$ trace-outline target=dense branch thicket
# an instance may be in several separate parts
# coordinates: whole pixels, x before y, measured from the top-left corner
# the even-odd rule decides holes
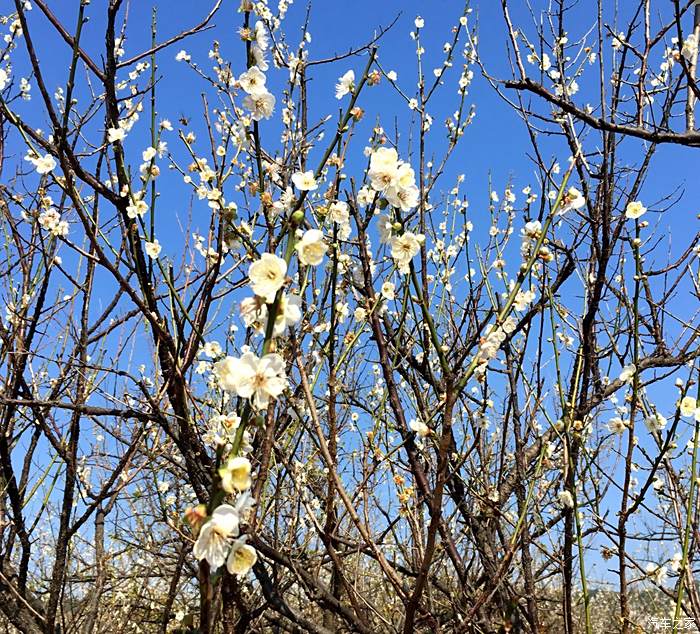
[[[428,35],[432,15],[376,26],[373,37],[346,52],[329,54],[310,37],[311,16],[324,11],[324,2],[307,9],[285,2],[193,2],[204,16],[178,35],[162,35],[160,16],[170,3],[153,1],[153,22],[130,18],[128,1],[3,1],[4,52],[0,66],[1,251],[0,380],[0,625],[5,632],[360,632],[637,632],[700,627],[698,533],[700,233],[670,168],[664,195],[647,194],[660,147],[673,144],[686,162],[697,162],[696,83],[700,11],[691,1],[573,2],[500,3],[488,37],[503,39],[501,61],[479,54],[479,4],[443,3],[454,13],[440,49]],[[480,100],[487,91],[506,103],[531,145],[510,150],[530,157],[529,171],[502,183],[470,183],[460,166]],[[399,74],[384,63],[382,49],[412,45],[413,61]],[[161,97],[186,70],[188,97],[175,107]],[[194,41],[212,43],[207,57],[186,52]],[[412,41],[397,37],[409,22]]]

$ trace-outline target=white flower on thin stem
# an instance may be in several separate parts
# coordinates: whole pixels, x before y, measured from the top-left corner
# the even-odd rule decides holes
[[[206,559],[213,569],[217,569],[225,563],[231,539],[239,534],[239,514],[233,506],[225,504],[215,509],[211,517],[202,527],[193,549],[194,556],[198,560]]]
[[[292,175],[292,181],[299,191],[312,191],[317,189],[318,185],[313,172],[310,170],[305,172],[297,172]]]
[[[191,54],[190,56],[185,50],[181,50],[176,54],[175,59],[177,61],[181,61],[190,62],[191,58]]]
[[[137,217],[141,217],[149,210],[148,204],[144,201],[139,199],[135,199],[131,204],[126,207],[127,216],[132,219],[134,219]]]
[[[585,199],[582,194],[578,189],[572,187],[567,190],[561,201],[561,205],[558,214],[563,214],[570,210],[574,210],[579,209],[585,205]]]
[[[608,423],[608,428],[611,433],[620,435],[626,430],[628,426],[628,422],[619,417],[615,417],[610,419]]]
[[[260,93],[246,95],[243,101],[243,106],[247,109],[251,111],[251,116],[255,121],[259,121],[264,118],[269,119],[273,113],[276,101],[276,97],[269,92],[265,91]]]
[[[214,373],[223,389],[234,392],[239,397],[252,399],[253,406],[257,409],[265,409],[268,405],[270,398],[276,398],[287,388],[287,380],[284,361],[279,354],[273,353],[258,358],[253,352],[246,352],[240,358],[232,357],[227,357],[214,365]]]
[[[390,300],[395,300],[395,285],[391,282],[387,281],[382,284],[381,290],[381,294],[385,299]]]
[[[698,39],[694,32],[688,36],[688,37],[684,42],[681,50],[681,54],[685,59],[688,64],[692,64],[696,58],[698,51]]]
[[[631,219],[637,219],[646,213],[647,209],[640,201],[632,201],[627,205],[625,213],[626,218]]]
[[[420,437],[427,437],[430,433],[430,428],[421,420],[414,419],[409,422],[409,426],[412,431],[416,433]]]
[[[253,262],[250,266],[248,274],[251,288],[255,294],[263,298],[268,303],[273,303],[277,292],[284,284],[287,271],[287,264],[284,259],[270,253],[263,253],[259,259]]]
[[[111,128],[107,130],[108,142],[112,144],[124,140],[126,136],[126,130],[123,128]]]
[[[6,70],[2,69],[0,69],[0,90],[3,90],[6,86],[9,81],[9,75]]]
[[[388,188],[398,184],[399,174],[399,161],[397,151],[393,148],[380,147],[372,153],[370,160],[370,165],[368,173],[371,183],[372,188],[377,191],[385,192]]]
[[[281,336],[288,327],[296,324],[301,321],[302,317],[301,306],[302,301],[300,296],[292,294],[283,293],[281,299],[273,332],[274,336]]]
[[[43,175],[49,173],[55,169],[57,165],[56,160],[49,154],[45,154],[44,156],[40,156],[29,154],[24,158],[33,164],[38,174]]]
[[[232,547],[226,562],[226,567],[230,574],[240,576],[244,576],[250,571],[257,561],[257,551],[251,546],[245,543],[246,535],[233,542]]]
[[[330,221],[341,225],[349,224],[349,208],[347,203],[343,201],[336,201],[329,205],[327,217]]]
[[[324,241],[322,232],[316,228],[306,231],[295,247],[299,258],[302,264],[316,266],[322,262],[328,247]]]
[[[419,190],[414,184],[406,188],[396,187],[389,187],[385,193],[386,198],[390,205],[399,208],[403,211],[409,211],[418,205],[420,195]]]
[[[353,92],[355,88],[355,75],[353,70],[348,70],[343,76],[339,78],[335,88],[335,95],[337,99],[342,99],[345,95]]]
[[[563,490],[558,493],[558,499],[562,506],[569,508],[574,508],[574,500],[572,495],[568,490]]]
[[[228,493],[244,491],[250,488],[251,484],[251,462],[246,458],[239,455],[228,460],[218,471],[221,481],[221,488]]]
[[[421,245],[425,239],[423,235],[410,232],[406,232],[399,236],[392,237],[390,242],[391,248],[391,254],[400,273],[405,274],[409,273],[409,266],[412,259],[419,252]]]
[[[645,424],[647,428],[650,432],[655,431],[660,431],[665,428],[667,423],[667,419],[659,413],[653,413],[645,418]]]
[[[267,92],[265,87],[266,77],[257,66],[253,66],[239,76],[238,82],[243,90],[250,95],[256,95]]]
[[[685,396],[681,401],[680,405],[680,409],[681,415],[685,417],[689,417],[694,416],[695,412],[698,407],[696,398],[689,396]]]
[[[635,364],[630,364],[625,366],[624,366],[620,374],[619,379],[623,382],[627,383],[631,383],[637,370]]]
[[[154,259],[158,258],[162,248],[157,239],[155,239],[151,242],[147,241],[145,243],[145,249],[146,253],[150,258]]]

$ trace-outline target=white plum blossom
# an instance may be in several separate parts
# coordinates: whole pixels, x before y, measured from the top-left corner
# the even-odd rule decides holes
[[[33,164],[37,173],[43,175],[51,172],[56,168],[57,164],[54,158],[49,153],[42,156],[30,153],[24,158]]]
[[[607,425],[610,432],[614,434],[621,434],[627,429],[628,425],[628,421],[623,420],[621,417],[614,417],[608,421],[608,425]]]
[[[651,414],[645,418],[645,424],[647,428],[650,432],[656,431],[660,431],[664,429],[667,423],[667,419],[658,412]]]
[[[348,70],[343,76],[339,78],[335,88],[335,95],[337,99],[342,99],[345,95],[353,92],[355,88],[355,75],[353,70]]]
[[[251,462],[246,458],[241,456],[237,456],[229,459],[218,471],[221,481],[221,488],[228,493],[240,492],[249,489],[251,485]]]
[[[563,490],[558,493],[558,499],[561,505],[567,508],[574,508],[574,500],[572,494],[568,490]]]
[[[0,69],[0,90],[3,90],[6,86],[9,81],[9,75],[6,70],[2,69]]]
[[[266,76],[257,66],[253,66],[239,76],[238,82],[243,90],[250,95],[257,95],[267,92],[265,85],[266,83]]]
[[[696,413],[698,406],[696,398],[690,396],[686,396],[681,399],[680,405],[680,412],[683,417],[693,417]]]
[[[372,153],[370,160],[370,165],[368,175],[370,179],[372,188],[377,191],[384,192],[390,187],[398,183],[398,173],[399,161],[397,151],[393,148],[380,147]]]
[[[631,219],[637,219],[646,213],[647,210],[640,201],[633,201],[628,204],[626,208],[625,213],[626,218]]]
[[[243,106],[251,112],[251,116],[255,121],[259,121],[264,118],[269,119],[272,115],[274,110],[276,99],[274,95],[267,91],[263,91],[253,94],[247,94],[243,101]]]
[[[254,407],[258,409],[266,409],[271,398],[276,398],[287,388],[287,381],[284,360],[279,354],[271,353],[259,358],[252,352],[247,351],[240,358],[228,356],[214,365],[214,374],[224,390],[233,392],[241,398],[250,398]]]
[[[272,303],[279,289],[284,285],[287,271],[287,264],[284,259],[270,253],[263,253],[258,260],[255,261],[250,265],[248,274],[251,288],[255,294],[263,298],[268,303]]]
[[[257,561],[257,551],[251,546],[245,543],[246,535],[233,542],[230,552],[226,561],[226,566],[229,573],[240,577],[245,575],[250,571]]]
[[[695,33],[691,33],[686,39],[683,43],[681,50],[681,54],[685,59],[688,64],[692,64],[697,57],[698,53],[698,39]]]
[[[559,214],[563,214],[570,210],[577,210],[584,206],[585,202],[585,198],[579,190],[573,187],[570,187],[562,198],[560,208],[558,212]]]
[[[390,242],[391,248],[391,254],[400,273],[405,274],[409,273],[409,266],[411,261],[420,250],[421,245],[426,238],[421,234],[417,234],[407,231],[401,235],[392,237]]]
[[[635,364],[629,364],[624,367],[621,372],[619,378],[622,382],[627,383],[631,383],[637,370]]]
[[[162,248],[158,240],[154,239],[152,242],[146,241],[145,244],[145,249],[146,253],[150,258],[154,259],[158,258]]]
[[[329,205],[327,216],[330,221],[341,225],[345,225],[349,223],[349,208],[347,203],[343,201],[336,201]]]
[[[381,294],[385,299],[390,300],[395,300],[395,285],[391,282],[387,281],[382,284],[381,289]]]
[[[316,266],[321,264],[328,248],[324,240],[323,233],[317,229],[310,229],[305,232],[302,237],[295,246],[299,259],[302,264]]]
[[[240,520],[238,511],[232,505],[224,504],[215,509],[211,517],[201,528],[193,550],[195,558],[199,560],[205,559],[213,569],[217,569],[225,563],[231,540],[239,534],[239,524]]]
[[[109,128],[107,131],[107,138],[109,143],[113,144],[124,140],[126,136],[126,130],[121,127],[116,128]]]
[[[310,170],[305,172],[297,172],[292,175],[292,181],[299,191],[312,191],[317,189],[318,185],[315,177],[313,171]]]
[[[416,419],[412,419],[409,423],[410,429],[414,432],[420,437],[427,437],[430,433],[430,428],[423,421]]]
[[[67,236],[69,229],[68,223],[62,219],[60,214],[54,207],[50,207],[46,209],[39,215],[38,222],[42,227],[56,237],[63,237]]]

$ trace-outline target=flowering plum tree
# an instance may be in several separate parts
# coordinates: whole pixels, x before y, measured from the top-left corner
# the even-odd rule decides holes
[[[688,197],[673,189],[700,142],[695,122],[700,5],[696,2],[554,3],[447,3],[450,15],[400,16],[345,53],[328,41],[312,45],[313,17],[334,10],[323,1],[305,11],[290,0],[209,0],[202,21],[163,37],[174,23],[169,2],[7,0],[3,6],[4,49],[0,69],[0,215],[3,233],[0,336],[0,623],[6,632],[446,632],[632,632],[700,625],[698,567],[700,238]],[[502,113],[486,139],[506,133],[509,146],[487,181],[471,174],[480,100]],[[671,147],[679,171],[651,167]],[[487,48],[480,44],[481,14],[491,32]],[[405,61],[391,71],[396,47]],[[697,201],[697,177],[687,187]]]

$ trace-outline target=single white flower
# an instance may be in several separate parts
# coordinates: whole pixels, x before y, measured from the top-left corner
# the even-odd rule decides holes
[[[681,401],[680,405],[680,409],[681,415],[685,417],[689,417],[694,416],[696,408],[698,407],[696,398],[689,396],[685,396]]]
[[[243,106],[247,109],[251,111],[251,116],[255,121],[259,121],[264,118],[269,119],[273,113],[276,101],[275,96],[266,91],[246,95],[243,101]]]
[[[572,187],[567,190],[561,201],[561,205],[558,214],[563,214],[570,210],[580,209],[585,203],[585,199],[582,194],[578,189]]]
[[[414,21],[415,27],[419,29],[424,27],[424,20],[421,16],[417,16]]]
[[[412,259],[420,250],[420,246],[424,241],[424,236],[420,234],[416,234],[407,231],[400,236],[395,236],[390,239],[391,250],[391,254],[400,273],[405,274],[409,273],[409,266]]]
[[[395,285],[391,282],[388,281],[383,283],[381,289],[381,293],[384,298],[388,300],[395,300]]]
[[[660,431],[666,427],[667,421],[659,412],[651,414],[645,418],[645,424],[647,428],[650,432],[655,431]]]
[[[692,64],[696,58],[698,51],[698,40],[694,32],[688,36],[688,37],[684,42],[681,50],[681,54],[685,59],[688,64]]]
[[[330,221],[341,225],[345,225],[349,223],[349,208],[347,203],[343,201],[336,201],[329,205],[327,216]]]
[[[145,243],[145,250],[147,254],[150,258],[154,259],[158,258],[162,248],[157,239],[155,239],[151,242],[147,241]]]
[[[628,204],[626,208],[625,215],[628,219],[637,219],[646,213],[647,209],[640,201],[633,201]]]
[[[205,355],[210,358],[215,358],[221,355],[223,351],[221,345],[216,341],[210,341],[205,343],[202,350]]]
[[[111,128],[107,130],[108,142],[113,144],[119,141],[123,141],[126,136],[126,129],[118,127],[120,128]]]
[[[245,536],[234,541],[230,552],[226,562],[226,567],[230,574],[240,576],[244,576],[250,571],[257,561],[257,551],[251,546],[245,543]]]
[[[266,82],[266,77],[257,66],[252,66],[252,67],[239,76],[238,82],[243,90],[250,95],[257,95],[266,92],[265,84]]]
[[[198,560],[205,559],[215,570],[225,563],[231,539],[239,534],[239,514],[233,506],[224,504],[215,509],[210,519],[203,525],[193,548],[194,557]]]
[[[628,422],[619,417],[615,417],[610,419],[607,426],[610,432],[616,434],[622,434],[626,430],[628,426]]]
[[[427,437],[430,433],[430,428],[423,421],[414,419],[409,422],[409,426],[412,431],[416,433],[420,437]]]
[[[248,274],[251,288],[255,294],[265,299],[267,303],[273,303],[277,292],[284,284],[287,271],[287,264],[285,260],[271,253],[263,253],[259,259],[253,262],[250,266]]]
[[[244,491],[250,488],[251,484],[251,462],[246,458],[239,455],[228,460],[223,467],[219,468],[218,472],[221,479],[221,488],[228,493]]]
[[[156,156],[157,152],[156,148],[151,146],[147,148],[142,152],[142,160],[145,162],[149,162]]]
[[[6,70],[2,69],[0,69],[0,90],[3,90],[6,86],[9,81],[9,76]]]
[[[184,50],[181,50],[176,54],[175,59],[177,61],[183,61],[188,62],[191,60],[191,56]]]
[[[318,185],[313,172],[310,170],[305,172],[297,172],[292,175],[292,180],[295,186],[301,191],[312,191],[317,189]]]
[[[353,92],[355,88],[355,75],[353,70],[348,70],[343,76],[339,78],[335,88],[335,95],[337,99],[342,99],[345,95]]]
[[[618,378],[623,382],[627,383],[631,383],[637,370],[635,364],[631,364],[624,366]]]
[[[299,295],[283,293],[281,299],[273,332],[274,336],[281,336],[287,328],[300,322],[302,318],[301,306],[302,300]]]
[[[564,507],[569,508],[574,508],[574,500],[572,495],[568,490],[563,490],[558,493],[558,500]]]
[[[302,264],[315,266],[321,263],[328,248],[323,238],[323,233],[317,229],[312,229],[306,231],[302,237],[297,243],[295,247],[299,258]]]

